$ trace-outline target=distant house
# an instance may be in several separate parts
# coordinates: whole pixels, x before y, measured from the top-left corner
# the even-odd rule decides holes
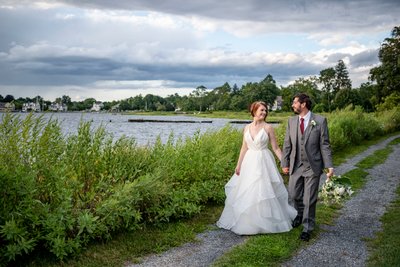
[[[94,102],[92,107],[91,110],[91,111],[98,112],[104,107],[103,103],[99,101],[95,101],[97,102]]]
[[[283,105],[283,101],[282,96],[277,96],[272,107],[271,106],[271,110],[276,111],[281,110]]]
[[[62,104],[54,102],[49,106],[49,111],[58,112],[65,112],[69,109],[68,108],[66,104]]]
[[[11,102],[12,103],[8,103],[0,102],[0,112],[11,112],[15,110],[15,104]]]
[[[36,103],[32,102],[27,102],[29,103],[23,103],[22,108],[22,112],[39,112],[41,111],[41,107],[39,103],[37,101]]]
[[[119,103],[111,107],[111,112],[119,112],[120,110],[120,104]]]

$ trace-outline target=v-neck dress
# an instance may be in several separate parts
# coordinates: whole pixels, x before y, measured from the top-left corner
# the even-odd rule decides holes
[[[269,138],[265,130],[261,129],[253,139],[248,129],[245,133],[245,138],[248,148],[242,162],[240,176],[234,174],[225,186],[225,191],[226,197],[224,209],[220,218],[217,222],[217,226],[234,232],[240,235],[251,235],[263,233],[276,233],[288,231],[292,229],[291,223],[298,213],[293,207],[288,204],[288,194],[272,153],[268,148]]]

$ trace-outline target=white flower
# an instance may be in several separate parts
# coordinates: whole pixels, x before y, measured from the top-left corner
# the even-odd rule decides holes
[[[336,195],[342,196],[345,192],[346,191],[344,187],[336,187],[334,191]]]
[[[347,190],[346,190],[348,195],[351,196],[354,192],[355,191],[351,190],[351,188],[347,188]]]
[[[317,124],[315,120],[311,120],[311,122],[310,122],[312,126],[316,126]]]
[[[326,204],[339,203],[344,199],[347,197],[351,196],[354,192],[351,188],[351,183],[349,179],[345,177],[337,176],[332,176],[329,181],[326,181],[322,187],[319,192],[319,199]]]

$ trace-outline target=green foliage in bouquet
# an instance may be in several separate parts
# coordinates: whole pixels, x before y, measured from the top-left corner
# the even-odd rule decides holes
[[[355,192],[352,190],[350,178],[344,177],[340,176],[332,176],[329,180],[325,181],[325,182],[319,192],[319,200],[324,203],[328,205],[333,204],[338,204],[348,197],[349,197]]]

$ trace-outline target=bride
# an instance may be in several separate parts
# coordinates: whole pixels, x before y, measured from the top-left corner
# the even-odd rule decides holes
[[[225,206],[221,216],[217,223],[218,227],[230,230],[239,235],[252,235],[262,233],[272,233],[285,232],[292,229],[292,220],[297,216],[297,211],[288,204],[288,194],[276,164],[273,154],[268,148],[268,141],[270,141],[273,150],[277,158],[281,159],[282,153],[277,143],[274,131],[271,125],[265,122],[268,112],[267,104],[261,101],[258,101],[251,104],[250,111],[253,118],[253,122],[247,125],[244,129],[243,141],[237,165],[234,174],[225,186],[225,193],[226,195]]]

